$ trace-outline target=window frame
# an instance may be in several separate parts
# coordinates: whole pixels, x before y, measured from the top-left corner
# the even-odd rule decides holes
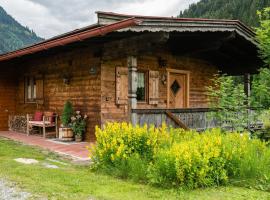
[[[36,103],[37,99],[37,91],[36,76],[32,75],[34,76],[25,76],[25,88],[24,86],[25,92],[25,103]],[[29,87],[30,86],[31,93],[30,97],[32,98],[29,98]]]
[[[138,104],[147,104],[148,102],[148,86],[149,88],[148,83],[148,81],[149,71],[144,69],[138,69],[137,71],[137,75],[139,73],[143,73],[145,78],[144,77],[145,92],[144,96],[145,96],[144,100],[139,100],[136,98]],[[137,92],[138,87],[137,85],[136,94]]]

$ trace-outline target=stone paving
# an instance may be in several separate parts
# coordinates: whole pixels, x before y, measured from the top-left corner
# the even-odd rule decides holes
[[[67,143],[60,142],[52,139],[44,139],[43,137],[34,135],[27,136],[26,134],[9,131],[0,131],[0,137],[8,138],[9,139],[23,143],[28,145],[37,146],[44,149],[66,156],[79,161],[90,161],[89,154],[87,147],[91,145],[91,143],[84,142],[78,143],[75,142]]]

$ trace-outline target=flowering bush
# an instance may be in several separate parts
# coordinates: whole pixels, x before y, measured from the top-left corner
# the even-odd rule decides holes
[[[82,116],[80,112],[81,111],[76,111],[75,115],[71,117],[71,128],[75,135],[81,137],[82,137],[82,136],[86,129],[86,125],[87,115]]]
[[[109,123],[102,129],[96,127],[96,145],[91,152],[94,163],[97,168],[109,168],[110,173],[117,171],[117,175],[124,177],[129,177],[134,178],[134,176],[141,181],[148,182],[156,185],[186,187],[190,188],[205,187],[215,185],[226,184],[231,177],[245,177],[253,175],[257,177],[260,176],[270,175],[268,170],[263,166],[269,166],[270,162],[268,158],[270,155],[270,151],[264,142],[257,140],[251,140],[247,134],[231,133],[223,134],[220,129],[212,129],[200,134],[195,131],[185,131],[181,129],[168,128],[164,124],[161,128],[132,126],[126,123]]]
[[[103,130],[97,127],[96,128],[96,147],[94,151],[94,157],[97,162],[106,163],[112,163],[117,161],[124,160],[131,156],[133,154],[137,154],[146,159],[150,159],[153,157],[154,153],[158,146],[159,138],[157,137],[163,135],[158,129],[154,129],[153,127],[148,130],[147,126],[141,127],[138,126],[134,127],[130,124],[124,123],[108,123]]]

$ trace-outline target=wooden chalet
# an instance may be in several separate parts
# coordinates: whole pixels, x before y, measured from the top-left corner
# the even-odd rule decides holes
[[[207,99],[205,87],[210,85],[212,77],[219,72],[235,75],[245,75],[246,91],[249,92],[249,74],[256,73],[261,62],[258,57],[254,32],[238,20],[187,19],[125,15],[105,12],[97,12],[98,20],[96,24],[64,34],[16,51],[5,54],[0,56],[0,131],[12,129],[12,121],[17,120],[23,132],[25,125],[24,118],[27,113],[33,113],[37,110],[52,111],[60,115],[66,100],[70,100],[76,108],[89,116],[86,138],[87,141],[94,141],[94,129],[96,125],[101,126],[108,121],[129,121],[135,124],[141,124],[145,123],[159,125],[164,121],[176,126],[182,123],[191,128],[203,128],[209,125],[205,117],[207,110]]]

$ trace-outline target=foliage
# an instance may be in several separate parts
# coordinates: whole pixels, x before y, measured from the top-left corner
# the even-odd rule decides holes
[[[253,76],[251,96],[251,105],[255,107],[259,107],[263,109],[269,109],[270,107],[270,69],[268,68],[261,68],[259,74]]]
[[[4,139],[0,137],[0,179],[7,180],[18,187],[34,195],[32,199],[78,200],[89,199],[105,199],[109,200],[122,199],[150,200],[163,199],[177,200],[182,199],[196,200],[197,199],[212,200],[221,199],[219,200],[232,199],[236,200],[251,199],[269,200],[269,193],[248,187],[235,187],[233,186],[208,188],[203,190],[183,191],[168,189],[163,189],[149,186],[144,184],[134,183],[134,181],[120,180],[113,177],[91,172],[88,166],[79,166],[68,160],[64,160],[57,155],[9,140]],[[39,160],[39,163],[34,165],[25,165],[15,162],[14,159],[19,157],[22,158],[33,158]],[[47,163],[57,165],[60,169],[50,169],[45,167],[42,163]],[[248,183],[253,182],[250,179]]]
[[[75,115],[71,117],[71,129],[72,129],[74,134],[77,136],[82,137],[83,134],[86,130],[86,125],[87,115],[82,116],[80,112],[81,111],[76,111]]]
[[[270,7],[266,8],[261,11],[258,11],[258,15],[260,20],[260,25],[257,29],[256,27],[256,39],[258,40],[259,44],[259,52],[263,61],[264,61],[267,67],[270,67]]]
[[[269,166],[270,162],[268,158],[270,155],[270,151],[266,144],[257,139],[251,140],[248,134],[241,134],[237,133],[223,134],[220,129],[215,129],[206,131],[201,134],[194,131],[186,131],[179,129],[167,128],[164,124],[161,128],[132,126],[126,123],[109,123],[102,129],[96,127],[96,146],[90,150],[95,168],[105,170],[109,173],[124,178],[131,178],[135,180],[165,187],[174,187],[191,188],[206,187],[216,185],[226,184],[230,178],[248,178],[269,177],[270,173],[266,166]]]
[[[0,6],[0,54],[15,50],[32,44],[35,43],[42,41],[43,39],[37,36],[34,32],[30,30],[26,27],[24,27],[16,21],[16,20],[6,13],[4,9]]]
[[[260,117],[259,115],[259,119],[263,124],[263,129],[261,130],[259,130],[255,132],[255,136],[263,140],[268,141],[269,141],[270,137],[270,111],[269,109],[267,110],[262,111]]]
[[[197,18],[201,18],[224,19],[238,19],[250,26],[258,26],[259,22],[258,18],[256,14],[257,10],[260,10],[270,5],[270,0],[202,0],[197,3],[190,5],[188,9],[181,11],[179,17]]]
[[[218,121],[220,126],[221,127],[232,127],[233,130],[243,131],[247,124],[248,120],[247,110],[246,109],[248,100],[245,94],[243,84],[239,83],[235,83],[233,77],[224,75],[216,75],[213,80],[213,84],[207,88],[207,93],[209,100],[209,107],[215,109],[219,109],[218,112],[213,112],[209,115]]]
[[[148,132],[147,126],[141,127],[138,126],[134,127],[130,124],[124,123],[120,124],[116,123],[108,123],[103,130],[96,128],[96,136],[97,146],[95,149],[95,158],[97,162],[104,163],[114,163],[118,161],[124,160],[132,155],[137,154],[144,158],[148,160],[152,158],[154,154],[154,152],[157,147],[158,138],[159,132],[152,127]]]
[[[260,55],[265,64],[265,68],[260,69],[260,70],[259,74],[254,76],[254,79],[252,83],[252,98],[251,98],[253,106],[257,106],[268,109],[270,108],[270,99],[269,95],[270,91],[270,41],[270,7],[258,12],[258,14],[260,21],[260,27],[256,28],[256,38],[258,42],[259,52]]]
[[[70,125],[71,119],[72,116],[74,112],[72,104],[70,101],[66,101],[64,107],[61,119],[62,123],[65,127],[68,127]]]
[[[266,129],[270,129],[270,110],[266,110],[261,114],[260,118],[262,121],[263,122],[264,126]]]

